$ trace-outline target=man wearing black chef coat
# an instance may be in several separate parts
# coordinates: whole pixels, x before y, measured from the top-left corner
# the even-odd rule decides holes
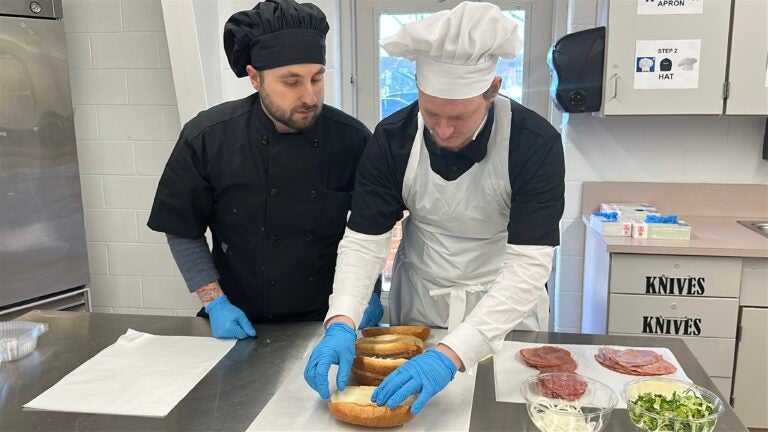
[[[334,275],[337,246],[344,233],[352,192],[356,165],[371,134],[363,124],[335,108],[323,104],[325,52],[325,37],[329,29],[324,13],[313,4],[300,4],[292,0],[265,0],[251,10],[235,13],[224,26],[224,46],[230,65],[238,78],[247,76],[258,93],[202,111],[185,125],[160,180],[148,224],[151,229],[166,233],[171,250],[189,289],[197,293],[211,322],[213,336],[239,339],[257,335],[250,321],[322,320],[326,313]],[[376,325],[383,314],[377,293],[372,294],[366,325]],[[203,233],[210,227],[213,244],[210,252]]]

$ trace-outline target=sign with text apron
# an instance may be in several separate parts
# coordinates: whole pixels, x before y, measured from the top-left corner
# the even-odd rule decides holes
[[[417,324],[454,329],[474,308],[500,273],[505,252],[511,201],[508,162],[511,115],[509,99],[498,97],[494,105],[494,122],[486,157],[454,181],[447,181],[432,171],[423,138],[424,124],[419,113],[418,126],[405,174],[402,195],[410,215],[403,223],[403,237],[395,259],[390,296],[390,320],[392,324]],[[542,294],[535,309],[527,314],[516,329],[529,330],[547,329],[548,316],[548,297],[542,286]]]

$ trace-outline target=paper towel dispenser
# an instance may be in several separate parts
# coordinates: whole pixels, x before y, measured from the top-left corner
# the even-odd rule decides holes
[[[605,27],[597,27],[565,35],[553,44],[548,53],[548,63],[552,79],[550,90],[550,96],[558,109],[563,112],[576,113],[599,111],[601,107],[603,83],[603,70],[605,43]]]

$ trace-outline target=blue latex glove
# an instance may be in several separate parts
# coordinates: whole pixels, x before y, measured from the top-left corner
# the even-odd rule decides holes
[[[619,220],[618,219],[618,213],[616,212],[593,212],[592,215],[596,216],[601,217],[606,221],[610,222]]]
[[[377,326],[383,316],[384,311],[381,302],[379,293],[373,292],[370,299],[358,329]]]
[[[411,407],[411,413],[415,415],[419,413],[433,396],[439,392],[453,380],[457,369],[453,362],[444,354],[431,348],[426,352],[414,357],[398,368],[385,379],[372,393],[371,401],[380,406],[386,404],[392,410],[407,399],[410,395],[419,393],[418,398]]]
[[[645,223],[650,223],[673,224],[677,224],[677,215],[660,216],[652,215],[647,215],[645,219]]]
[[[242,310],[230,303],[225,294],[217,297],[206,306],[205,310],[209,317],[213,336],[217,338],[226,339],[230,338],[243,339],[256,336],[256,331]]]
[[[337,388],[342,392],[347,384],[355,354],[355,342],[357,338],[357,334],[349,325],[337,322],[330,325],[326,330],[325,336],[315,348],[311,355],[304,372],[304,379],[310,387],[319,393],[321,398],[328,399],[330,395],[328,381],[328,375],[331,365],[335,364],[339,365],[337,376]]]

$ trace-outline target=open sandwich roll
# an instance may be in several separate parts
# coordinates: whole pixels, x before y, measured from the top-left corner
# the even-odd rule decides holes
[[[380,336],[381,335],[389,334],[408,335],[417,337],[424,341],[430,336],[430,328],[425,326],[409,325],[402,325],[404,326],[372,327],[362,329],[362,333],[364,337]]]
[[[387,334],[378,336],[360,338],[356,342],[356,355],[361,356],[384,358],[410,358],[423,352],[424,348],[424,342],[416,336]]]
[[[407,361],[405,358],[391,359],[360,356],[356,356],[352,368],[353,377],[359,385],[373,386],[377,386],[391,373]]]
[[[403,425],[414,418],[409,409],[415,401],[415,397],[411,396],[395,409],[390,409],[385,406],[380,407],[371,401],[371,395],[376,388],[372,386],[347,386],[343,392],[336,391],[331,396],[331,400],[328,406],[332,415],[341,421],[352,424],[369,427],[393,427]]]

